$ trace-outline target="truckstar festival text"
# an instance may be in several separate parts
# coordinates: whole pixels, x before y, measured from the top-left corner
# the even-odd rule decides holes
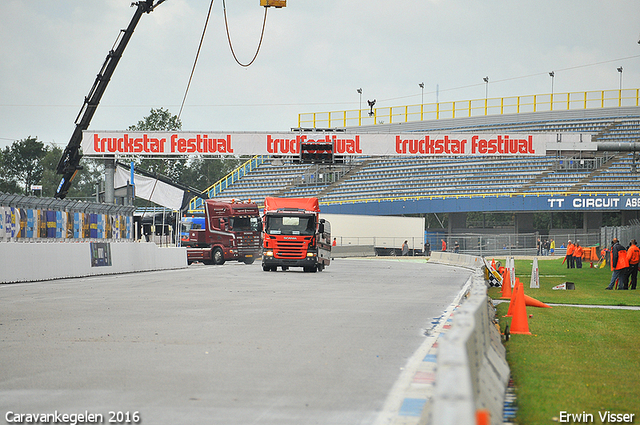
[[[174,133],[156,132],[84,132],[82,146],[84,155],[121,154],[171,155],[299,155],[301,144],[306,143],[332,144],[334,154],[345,155],[382,155],[477,156],[491,155],[496,156],[527,156],[544,154],[547,141],[556,135],[538,134],[425,134],[382,134],[374,133],[354,134],[348,133],[315,135],[315,134],[302,135],[289,133],[203,133],[181,132]]]

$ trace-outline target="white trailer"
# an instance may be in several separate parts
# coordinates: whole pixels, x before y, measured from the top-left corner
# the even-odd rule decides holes
[[[425,226],[425,218],[419,217],[379,216],[336,214],[326,214],[320,213],[321,218],[324,218],[331,223],[332,235],[336,242],[336,246],[373,246],[379,255],[400,255],[403,244],[406,240],[410,250],[410,255],[422,253],[424,244]]]

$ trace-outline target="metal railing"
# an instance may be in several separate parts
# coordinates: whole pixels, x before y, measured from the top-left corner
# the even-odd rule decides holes
[[[208,188],[206,190],[210,198],[216,197],[224,190],[244,176],[264,163],[265,159],[270,157],[263,155],[256,155],[218,181]],[[195,197],[190,201],[189,208],[189,213],[199,212],[203,211],[203,198]]]
[[[479,99],[375,108],[371,116],[368,109],[302,113],[298,114],[298,128],[318,128],[351,127],[367,125],[390,124],[394,123],[494,115],[563,110],[579,110],[640,105],[640,89],[624,89],[620,90],[607,90],[529,95]]]

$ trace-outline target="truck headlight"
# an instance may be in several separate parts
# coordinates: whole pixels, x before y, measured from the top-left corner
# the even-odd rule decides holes
[[[316,253],[310,252],[308,252],[307,255],[307,257],[315,257],[316,255]]]
[[[265,256],[269,257],[273,257],[273,251],[265,251],[264,254]]]

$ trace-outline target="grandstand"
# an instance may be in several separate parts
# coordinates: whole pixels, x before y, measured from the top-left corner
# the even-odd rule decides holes
[[[295,164],[290,158],[255,157],[249,170],[237,171],[228,176],[224,184],[220,182],[211,188],[213,197],[251,199],[259,203],[267,196],[294,197],[318,196],[324,212],[390,215],[394,214],[461,213],[476,211],[528,212],[549,210],[549,198],[568,197],[567,210],[573,197],[640,196],[640,180],[637,167],[638,156],[635,152],[593,151],[548,151],[546,156],[509,158],[491,157],[348,157],[344,164],[328,165]],[[590,109],[573,109],[472,116],[453,118],[345,127],[338,130],[349,132],[409,132],[544,133],[579,133],[592,135],[592,141],[599,143],[628,143],[640,141],[640,107],[636,96],[631,106],[598,107]],[[622,203],[615,203],[619,210],[624,210]]]

